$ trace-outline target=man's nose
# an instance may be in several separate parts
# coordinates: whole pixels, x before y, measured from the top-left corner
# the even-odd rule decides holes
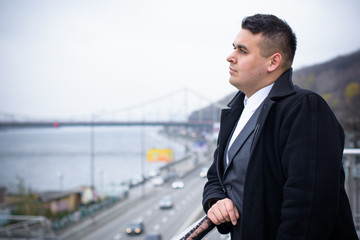
[[[236,62],[236,58],[234,56],[233,52],[225,59],[229,62],[231,62],[235,63]]]

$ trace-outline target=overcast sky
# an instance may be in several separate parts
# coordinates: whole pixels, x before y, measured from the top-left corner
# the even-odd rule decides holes
[[[297,35],[298,41],[298,48],[293,66],[295,70],[305,66],[323,62],[338,56],[350,53],[360,49],[360,0],[272,0],[249,0],[120,0],[83,1],[77,0],[0,0],[0,112],[39,117],[66,117],[90,114],[99,110],[119,109],[138,104],[182,89],[188,88],[213,101],[218,100],[236,90],[228,83],[229,73],[226,58],[232,50],[232,42],[240,29],[241,21],[245,16],[261,13],[271,13],[287,21]]]

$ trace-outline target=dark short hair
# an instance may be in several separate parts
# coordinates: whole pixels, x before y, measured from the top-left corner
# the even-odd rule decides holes
[[[268,57],[277,52],[281,53],[283,60],[283,68],[290,68],[292,64],[295,55],[297,43],[296,37],[290,26],[284,21],[273,15],[269,14],[255,14],[255,15],[244,18],[242,22],[242,28],[248,30],[253,34],[260,34],[264,37],[264,41],[259,45],[261,53],[264,57]]]

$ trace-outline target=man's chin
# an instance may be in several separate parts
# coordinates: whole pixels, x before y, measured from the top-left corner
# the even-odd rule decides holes
[[[230,76],[229,81],[229,82],[232,86],[236,87],[235,84],[234,78],[233,80]]]

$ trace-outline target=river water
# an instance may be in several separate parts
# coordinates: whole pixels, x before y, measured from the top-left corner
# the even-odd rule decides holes
[[[15,191],[19,177],[23,180],[26,187],[36,191],[59,190],[70,190],[82,186],[89,186],[91,182],[91,127],[60,127],[58,128],[24,128],[0,130],[0,185],[4,186],[11,191]],[[174,160],[180,159],[185,156],[185,149],[184,145],[167,138],[159,133],[160,127],[135,127],[94,127],[94,180],[95,186],[119,183],[140,174],[162,166],[166,163],[154,163],[146,161],[146,150],[153,148],[171,148],[174,152]]]

